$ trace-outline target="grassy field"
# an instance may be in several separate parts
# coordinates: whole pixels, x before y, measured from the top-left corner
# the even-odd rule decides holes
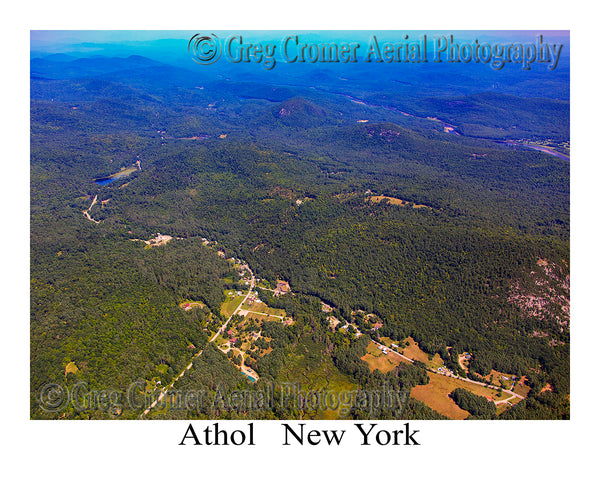
[[[406,206],[410,204],[410,202],[398,198],[386,196],[372,196],[368,199],[373,203],[378,203],[387,200],[393,205]],[[432,209],[429,206],[420,204],[413,204],[413,208],[427,208]]]
[[[526,397],[531,389],[530,387],[525,385],[521,386],[520,387],[519,383],[516,383],[514,388],[513,391],[518,394],[522,396]]]
[[[425,364],[429,364],[429,357],[426,353],[422,351],[418,345],[411,336],[404,341],[409,343],[409,346],[400,349],[400,353],[414,360],[420,361]],[[404,343],[403,341],[400,345],[402,346]]]
[[[441,357],[438,353],[436,353],[431,360],[427,362],[427,366],[430,368],[436,369],[444,365],[444,363]]]
[[[390,204],[403,206],[408,205],[409,202],[397,198],[385,196],[371,196],[369,198],[372,203],[378,203],[385,200],[388,200]]]
[[[104,178],[117,179],[123,178],[138,170],[138,168],[134,166],[133,167],[123,168],[120,171],[106,177]]]
[[[418,345],[411,336],[399,343],[402,347],[399,352],[411,359],[419,361],[423,363],[429,368],[437,370],[440,367],[444,365],[442,358],[437,353],[430,359],[428,354],[422,351]],[[409,343],[409,347],[404,347],[404,345],[407,341]]]
[[[456,388],[462,387],[464,382],[460,382],[449,377],[445,377],[427,372],[431,382],[427,385],[420,385],[413,388],[411,392],[411,396],[416,399],[421,401],[434,410],[452,419],[462,420],[468,417],[469,413],[459,408],[452,399],[447,395]]]
[[[179,304],[180,308],[186,309],[185,305],[187,304],[189,309],[190,308],[205,308],[206,306],[203,302],[199,301],[184,300]]]
[[[390,337],[380,337],[380,343],[393,350],[397,350],[402,354],[409,358],[422,362],[429,368],[436,370],[439,367],[445,365],[440,355],[436,353],[430,360],[428,355],[420,349],[417,343],[410,337],[401,342],[394,342]],[[395,343],[399,344],[401,348],[395,349],[390,346]],[[406,342],[410,342],[408,347],[404,346]],[[368,359],[362,358],[366,361]]]
[[[237,308],[241,304],[245,297],[245,295],[237,296],[234,291],[230,291],[228,290],[224,292],[226,297],[225,302],[221,306],[221,314],[228,318],[230,317]],[[233,292],[233,296],[229,296],[229,292]]]
[[[70,362],[66,365],[65,370],[65,378],[69,373],[78,374],[76,373],[80,370],[79,369],[74,362]]]
[[[367,352],[361,359],[369,365],[371,372],[377,369],[384,373],[392,370],[404,360],[397,355],[392,354],[384,355],[382,351],[378,349],[374,343],[370,343],[367,348]]]
[[[268,307],[265,303],[260,302],[260,303],[256,302],[252,305],[245,304],[242,308],[251,312],[255,312],[261,314],[267,314],[262,316],[266,318],[266,315],[273,316],[285,317],[285,310],[281,309],[277,309]]]
[[[497,391],[486,387],[459,380],[454,378],[427,372],[431,382],[427,385],[420,385],[413,388],[411,392],[412,397],[423,402],[433,409],[452,419],[463,419],[468,416],[468,412],[460,409],[448,395],[457,388],[462,388],[470,391],[475,394],[486,397],[490,397],[495,401],[511,398],[509,394],[502,392],[501,396],[497,396]]]
[[[500,372],[492,369],[490,374],[484,377],[488,381],[492,380],[491,383],[496,386],[502,386],[501,383],[504,383],[505,388],[509,388],[512,384],[512,379],[511,381],[512,375],[507,373]],[[505,377],[509,380],[502,380],[502,377]]]

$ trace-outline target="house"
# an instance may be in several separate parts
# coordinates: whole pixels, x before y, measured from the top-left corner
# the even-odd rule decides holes
[[[281,294],[285,294],[289,292],[290,290],[289,283],[285,281],[278,281],[277,283],[276,292],[274,292],[278,295]]]

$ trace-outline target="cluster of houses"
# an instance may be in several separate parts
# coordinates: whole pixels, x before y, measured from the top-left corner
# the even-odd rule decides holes
[[[260,303],[261,301],[257,296],[255,293],[253,293],[249,295],[247,301],[248,306],[252,306],[255,303]]]
[[[389,352],[388,348],[382,345],[378,345],[378,349],[380,349],[384,355],[388,355]]]
[[[356,338],[360,337],[362,334],[363,333],[359,331],[361,330],[356,329],[357,328],[353,325],[352,325],[355,329],[356,331],[354,335],[355,335]],[[347,323],[347,324],[341,327],[340,326],[340,330],[346,330],[349,328],[350,324]]]
[[[229,343],[232,348],[233,346],[237,340],[238,339],[234,336],[235,334],[235,332],[231,329],[227,331],[227,333],[229,337]]]

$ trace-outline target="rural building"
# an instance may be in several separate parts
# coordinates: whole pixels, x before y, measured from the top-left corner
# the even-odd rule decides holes
[[[281,294],[285,294],[289,292],[290,290],[289,283],[284,281],[278,281],[277,283],[276,292],[275,292],[277,295]]]

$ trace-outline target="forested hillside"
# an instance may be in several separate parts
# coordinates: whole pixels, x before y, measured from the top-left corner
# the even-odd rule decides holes
[[[257,276],[273,287],[278,279],[289,282],[293,295],[264,298],[294,318],[293,326],[266,326],[270,353],[256,359],[254,367],[265,383],[296,379],[301,370],[311,371],[315,384],[328,377],[340,388],[380,388],[385,384],[404,391],[430,381],[421,365],[399,365],[389,373],[371,372],[362,358],[370,340],[385,337],[399,343],[411,336],[425,353],[456,365],[457,353],[470,352],[469,375],[483,378],[494,370],[526,378],[530,398],[507,411],[499,418],[568,418],[569,372],[569,162],[541,152],[511,148],[494,141],[524,137],[569,141],[568,101],[493,94],[384,100],[374,90],[355,89],[369,104],[361,105],[323,87],[261,85],[248,82],[190,80],[185,71],[141,58],[127,59],[33,60],[31,89],[31,415],[36,418],[106,418],[109,413],[81,414],[70,408],[58,415],[41,411],[36,398],[44,384],[86,382],[90,388],[126,390],[133,381],[167,384],[207,345],[179,387],[217,389],[218,379],[230,389],[247,383],[208,338],[225,319],[220,310],[226,288],[238,287],[236,273],[222,256],[242,258]],[[163,417],[236,418],[243,413],[260,418],[307,418],[316,413],[286,408],[258,412],[206,409],[164,413]],[[355,323],[356,310],[376,315],[382,325],[357,339],[340,330],[344,322]],[[413,418],[441,418],[440,414],[412,398],[404,414]],[[459,390],[455,399],[476,417],[496,417]],[[320,302],[334,307],[342,324],[332,329]],[[389,417],[390,413],[351,410],[353,418]],[[163,246],[143,243],[159,234],[173,237]],[[184,301],[202,302],[207,308],[185,311],[179,306]],[[456,125],[458,136],[427,117],[435,117]],[[117,414],[131,419],[141,412],[131,409]],[[545,307],[531,308],[532,297]],[[102,186],[93,180],[110,179]]]

